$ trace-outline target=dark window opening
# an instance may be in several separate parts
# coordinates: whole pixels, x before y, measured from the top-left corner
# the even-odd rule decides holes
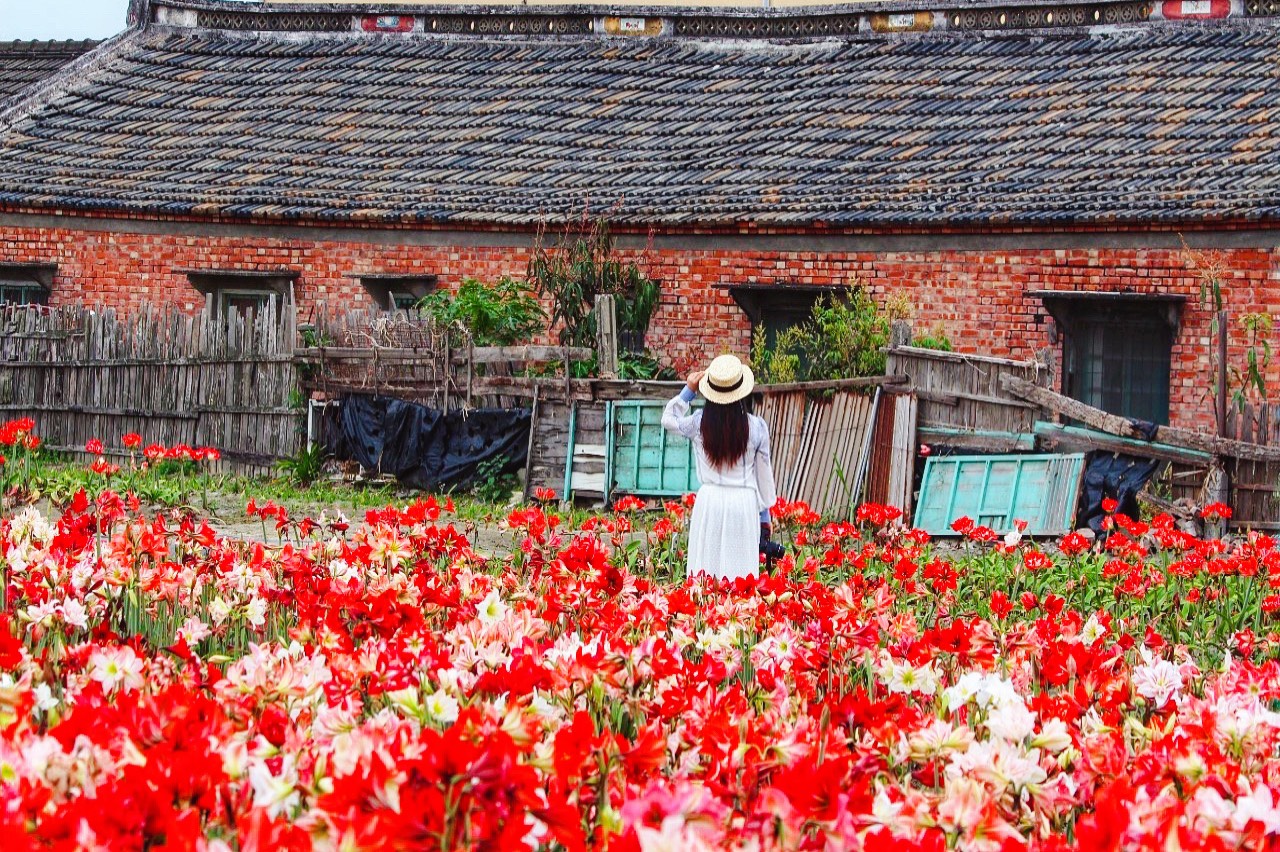
[[[774,350],[779,336],[785,331],[808,320],[818,299],[824,296],[841,297],[852,291],[849,287],[825,285],[763,284],[748,284],[729,287],[730,294],[751,320],[753,339],[758,330],[764,331],[766,350]]]
[[[1170,403],[1171,353],[1178,326],[1181,297],[1120,294],[1078,294],[1040,293],[1045,305],[1063,331],[1063,387],[1066,395],[1113,414],[1160,424],[1169,423]]]
[[[215,293],[217,313],[228,315],[235,314],[245,318],[251,315],[259,315],[266,310],[279,307],[279,295],[272,290],[256,289],[219,288]]]
[[[361,284],[373,300],[384,309],[392,311],[407,311],[414,310],[421,299],[436,289],[438,280],[436,276],[424,275],[369,274],[352,276],[359,278]]]
[[[187,270],[186,273],[193,286],[205,296],[206,310],[217,316],[237,316],[244,318],[259,316],[265,311],[274,309],[280,317],[284,316],[284,308],[293,303],[293,291],[297,273],[290,271],[268,272],[201,270]]]
[[[0,304],[20,306],[42,306],[48,304],[49,296],[57,266],[53,264],[0,264]]]

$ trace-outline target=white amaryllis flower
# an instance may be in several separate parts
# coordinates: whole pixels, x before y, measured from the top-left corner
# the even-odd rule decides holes
[[[297,788],[298,784],[298,777],[296,769],[296,756],[289,754],[283,756],[279,774],[272,773],[264,761],[255,761],[248,767],[248,776],[254,792],[254,802],[256,806],[265,808],[271,818],[293,813],[301,803],[301,795]]]
[[[141,688],[144,682],[143,675],[143,662],[130,647],[124,646],[116,648],[95,651],[90,658],[90,676],[101,684],[104,692],[111,692],[116,689],[126,692]]]
[[[265,625],[266,618],[267,604],[265,600],[255,595],[250,598],[246,610],[246,618],[249,624],[255,628],[260,628]]]
[[[88,615],[84,606],[80,601],[73,598],[66,598],[59,607],[63,620],[67,625],[79,629],[86,629],[88,622]]]
[[[942,755],[966,750],[974,741],[973,733],[966,725],[955,726],[948,721],[937,719],[927,727],[913,733],[909,739],[910,752],[913,760],[924,761]]]
[[[219,595],[211,601],[208,608],[209,617],[215,626],[221,626],[226,620],[230,614],[232,608],[228,602]]]
[[[1183,686],[1183,679],[1178,667],[1163,659],[1153,659],[1135,667],[1132,678],[1135,691],[1148,700],[1157,709],[1162,707],[1179,694]]]
[[[1080,633],[1080,637],[1083,643],[1087,645],[1091,645],[1107,635],[1108,631],[1107,627],[1099,621],[1095,613],[1085,623],[1082,627]]]
[[[1022,699],[1010,681],[993,674],[967,672],[960,677],[954,685],[944,690],[943,694],[949,710],[955,711],[971,702],[983,709],[1013,703],[1022,703]]]
[[[503,601],[497,589],[493,589],[480,603],[477,610],[477,617],[485,627],[491,626],[505,619],[511,609]]]
[[[425,715],[429,720],[444,724],[451,724],[457,720],[459,712],[459,704],[457,700],[441,689],[426,698],[422,705],[422,709]]]
[[[881,678],[890,692],[909,694],[933,695],[938,691],[939,679],[930,662],[916,668],[907,662],[898,663],[887,657],[879,672]]]
[[[59,701],[52,693],[51,687],[46,683],[40,683],[32,690],[36,708],[45,712],[54,709],[58,706]]]
[[[1042,725],[1041,732],[1033,736],[1029,744],[1031,748],[1040,749],[1056,754],[1064,750],[1072,745],[1072,740],[1066,724],[1060,719],[1052,718]]]
[[[1236,810],[1232,820],[1236,829],[1242,831],[1252,822],[1260,822],[1267,834],[1280,834],[1280,813],[1273,791],[1259,779],[1247,795],[1236,797]]]
[[[1020,743],[1033,733],[1035,726],[1036,714],[1028,709],[1020,699],[992,706],[986,720],[986,726],[992,735],[1011,743]]]

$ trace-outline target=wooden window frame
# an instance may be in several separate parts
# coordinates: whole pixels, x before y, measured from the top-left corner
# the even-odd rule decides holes
[[[1172,392],[1172,349],[1177,340],[1184,297],[1166,294],[1104,293],[1080,293],[1053,291],[1035,291],[1031,294],[1040,297],[1062,334],[1063,358],[1062,387],[1064,394],[1115,414],[1165,424],[1169,422]],[[1133,353],[1121,362],[1121,375],[1089,380],[1085,373],[1090,369],[1104,369],[1096,361],[1105,354],[1094,349],[1118,346],[1143,346],[1142,337],[1153,338],[1139,367],[1134,365]],[[1148,382],[1149,387],[1141,387],[1143,379],[1150,377],[1154,363],[1163,365],[1164,386],[1161,394],[1156,381]],[[1157,398],[1142,405],[1128,400],[1157,393]]]
[[[34,263],[0,263],[0,305],[43,307],[47,305],[58,266],[54,264]],[[11,290],[20,294],[17,299],[9,297]]]
[[[283,317],[283,308],[294,304],[294,291],[298,273],[291,270],[267,271],[252,271],[209,269],[180,270],[187,275],[191,285],[204,295],[206,312],[219,316],[228,315],[228,299],[251,297],[266,300],[274,299]]]

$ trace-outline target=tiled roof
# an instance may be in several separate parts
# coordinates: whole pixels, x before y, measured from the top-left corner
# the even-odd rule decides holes
[[[32,85],[50,76],[68,63],[97,46],[97,41],[0,41],[0,105]]]
[[[612,207],[614,221],[658,225],[756,224],[914,227],[1274,219],[1280,211],[1280,25],[1262,18],[1243,21],[1163,23],[1039,33],[954,32],[785,43],[587,37],[502,39],[321,33],[304,36],[153,27],[124,40],[59,91],[8,115],[9,127],[0,127],[0,204],[176,214],[519,224]]]

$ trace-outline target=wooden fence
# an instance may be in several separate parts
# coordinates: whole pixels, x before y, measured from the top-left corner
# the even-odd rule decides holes
[[[1226,472],[1232,495],[1233,521],[1238,525],[1247,525],[1261,529],[1280,529],[1280,461],[1228,457],[1226,464]],[[1280,447],[1280,404],[1250,404],[1242,411],[1233,406],[1228,409],[1224,437],[1268,447]]]
[[[474,347],[461,331],[437,326],[431,318],[412,312],[354,311],[332,318],[322,314],[315,326],[304,330],[304,344],[296,352],[303,390],[330,398],[346,393],[374,394],[415,401],[443,411],[466,408],[530,406],[536,385],[559,387],[566,399],[570,391],[565,379],[571,363],[592,358],[592,349],[537,345]],[[561,378],[539,381],[524,375],[533,367],[562,373]]]
[[[873,388],[849,388],[831,391],[829,395],[802,388],[791,390],[761,386],[762,399],[756,411],[769,426],[772,455],[778,494],[790,500],[802,500],[819,513],[841,517],[849,516],[860,500],[866,475],[877,397]]]
[[[269,307],[257,315],[220,317],[148,311],[121,319],[112,312],[76,307],[49,310],[11,307],[0,310],[0,413],[5,417],[32,416],[44,441],[51,449],[81,451],[89,439],[100,438],[109,450],[119,451],[121,435],[136,431],[147,443],[217,447],[229,465],[257,471],[297,452],[303,441],[303,417],[293,358],[295,328],[292,310],[281,315]]]
[[[921,442],[963,446],[968,449],[1001,452],[1031,449],[1034,442],[1034,425],[1039,416],[1039,406],[1012,397],[1002,389],[1001,377],[1010,375],[1044,385],[1051,377],[1049,367],[1036,361],[1021,361],[900,346],[887,350],[887,373],[905,377],[918,402],[917,436]]]

